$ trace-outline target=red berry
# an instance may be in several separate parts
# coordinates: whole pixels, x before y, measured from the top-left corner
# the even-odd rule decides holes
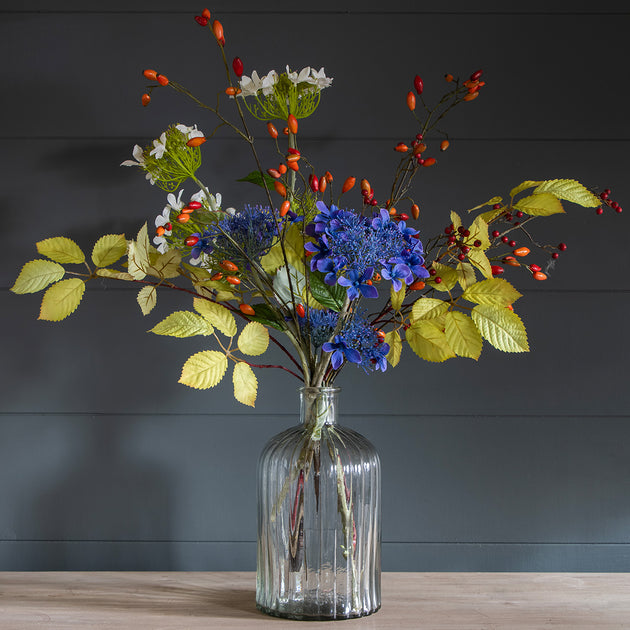
[[[615,209],[616,213],[621,213],[623,211],[622,207],[618,206]]]
[[[186,246],[191,247],[195,246],[199,241],[199,237],[195,236],[196,235],[191,235],[186,238],[184,242]]]
[[[419,95],[422,94],[423,90],[423,82],[420,76],[416,75],[414,78],[414,87],[416,91]]]
[[[568,246],[564,243],[560,243],[558,246],[558,249],[561,251],[566,251],[567,247]]]
[[[477,71],[473,73],[470,77],[471,81],[475,81],[479,79],[482,76],[483,72],[482,70],[477,70]]]
[[[596,210],[596,214],[599,215],[603,214],[603,208],[599,207]]]
[[[442,278],[438,276],[434,278],[434,282],[437,284],[440,284],[442,282]]]
[[[514,247],[516,246],[516,241],[512,240],[511,239],[508,243],[509,246],[513,248]]]
[[[202,26],[206,26],[208,22],[208,19],[205,17],[196,15],[194,18],[199,25]]]
[[[605,192],[603,192],[600,194],[600,198],[603,200],[607,200],[609,197],[609,193]]]
[[[200,202],[196,201],[191,201],[188,203],[188,207],[194,210],[199,209],[203,206],[202,205]]]
[[[232,65],[234,71],[237,77],[240,79],[243,73],[244,69],[244,65],[242,61],[239,57],[235,57],[233,60]]]
[[[612,208],[616,210],[619,206],[620,205],[616,202],[613,202],[610,204]]]
[[[552,253],[551,257],[555,260],[556,259],[558,259],[559,255],[557,252],[553,252],[555,253]]]
[[[516,217],[518,218],[522,218],[523,216],[523,212],[521,211],[517,211],[515,214]]]
[[[304,318],[305,316],[305,309],[303,305],[302,304],[298,304],[297,306],[296,304],[296,311],[297,315],[301,318]]]
[[[502,236],[504,237],[501,237],[501,241],[504,243],[508,243],[509,239],[510,238],[506,236]]]
[[[504,271],[504,269],[500,266],[496,265],[492,265],[491,268],[492,275],[494,275],[494,276],[502,274]]]
[[[435,276],[437,274],[436,270],[432,268],[432,269],[429,270],[430,277],[431,276]]]
[[[473,245],[476,247],[480,247],[482,244],[482,242],[478,239],[474,241]]]
[[[456,242],[456,237],[454,235],[450,235],[448,239],[448,242],[451,243],[451,244]]]
[[[541,271],[541,267],[535,264],[530,264],[528,268],[531,270],[529,271],[536,272]]]
[[[498,203],[493,205],[493,210],[498,210],[502,207],[500,203],[499,205]]]
[[[494,230],[492,233],[492,237],[495,238],[497,238],[500,234],[501,233],[497,230]]]

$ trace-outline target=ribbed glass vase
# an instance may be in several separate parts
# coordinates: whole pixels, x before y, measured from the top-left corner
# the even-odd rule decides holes
[[[366,616],[380,609],[380,463],[377,453],[369,441],[358,433],[337,424],[339,388],[301,388],[300,424],[273,437],[262,451],[258,466],[258,504],[257,607],[268,614],[300,620],[332,620]]]

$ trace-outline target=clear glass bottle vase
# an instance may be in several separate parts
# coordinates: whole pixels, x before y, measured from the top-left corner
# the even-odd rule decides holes
[[[331,620],[366,616],[380,609],[380,463],[376,451],[369,441],[358,433],[337,424],[338,388],[321,388],[305,387],[300,390],[301,404],[300,424],[273,437],[262,451],[258,465],[258,500],[257,607],[268,614],[300,620]]]

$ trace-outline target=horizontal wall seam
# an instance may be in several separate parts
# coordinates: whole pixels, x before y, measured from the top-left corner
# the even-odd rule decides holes
[[[473,10],[434,11],[428,10],[376,10],[310,9],[302,10],[298,9],[280,10],[269,9],[267,10],[231,10],[221,11],[221,16],[266,15],[280,15],[284,16],[297,15],[301,16],[316,15],[355,15],[378,16],[439,16],[472,16],[531,17],[546,16],[602,17],[628,16],[630,13],[625,11],[568,11],[564,10],[552,11],[522,11],[518,12]],[[0,10],[0,15],[155,15],[182,16],[191,15],[193,11],[175,10],[143,10],[117,9],[109,10],[105,9],[93,10],[76,9],[60,10],[49,9],[15,10]]]

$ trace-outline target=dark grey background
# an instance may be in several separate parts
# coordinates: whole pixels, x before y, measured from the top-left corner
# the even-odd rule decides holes
[[[368,177],[377,190],[383,190],[393,170],[392,145],[416,133],[403,101],[416,72],[424,77],[428,99],[441,92],[444,72],[464,75],[483,67],[487,84],[480,99],[456,111],[447,124],[453,145],[417,188],[425,235],[442,228],[451,209],[462,211],[527,179],[574,177],[593,187],[609,187],[628,211],[619,215],[575,208],[538,226],[549,242],[567,241],[569,248],[546,283],[536,283],[524,274],[510,276],[524,296],[516,305],[528,328],[532,353],[507,356],[488,347],[478,362],[459,360],[433,366],[408,352],[397,369],[368,377],[351,368],[342,376],[344,423],[366,434],[379,448],[383,462],[383,566],[385,570],[489,570],[630,571],[630,391],[627,378],[629,281],[628,217],[630,213],[627,42],[630,19],[621,2],[601,0],[588,11],[575,10],[575,2],[443,2],[436,4],[399,0],[390,12],[383,3],[323,0],[318,3],[223,1],[209,7],[225,26],[228,56],[240,55],[247,71],[324,66],[335,85],[324,93],[318,113],[299,127],[312,160],[341,179],[350,174]],[[156,94],[150,108],[141,108],[142,68],[153,67],[211,99],[223,83],[215,42],[191,18],[203,5],[170,1],[4,0],[0,14],[3,90],[0,124],[2,236],[0,458],[0,569],[81,569],[194,570],[253,569],[255,564],[255,461],[267,438],[296,421],[296,383],[282,373],[262,373],[258,405],[253,412],[233,401],[229,378],[214,391],[196,392],[177,384],[181,363],[204,344],[145,334],[169,310],[190,307],[177,296],[162,294],[158,311],[144,319],[135,302],[135,290],[93,281],[78,312],[60,325],[36,321],[40,296],[16,296],[8,291],[22,264],[36,257],[34,242],[51,235],[68,235],[88,249],[100,233],[125,231],[129,236],[164,207],[165,194],[145,183],[139,171],[118,168],[136,142],[147,143],[172,122],[196,123],[209,132],[211,119],[166,89]],[[256,201],[256,189],[232,181],[252,168],[245,147],[224,132],[203,147],[205,181],[231,205]],[[264,124],[252,126],[264,144]]]

